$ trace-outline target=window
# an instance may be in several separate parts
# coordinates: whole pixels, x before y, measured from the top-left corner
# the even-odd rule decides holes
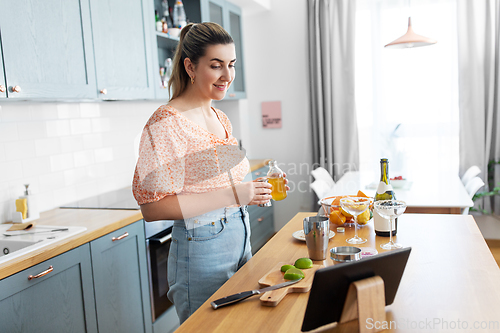
[[[360,169],[378,172],[379,160],[382,156],[390,159],[390,177],[401,175],[410,179],[416,177],[427,166],[458,174],[459,156],[457,35],[456,30],[456,6],[454,1],[446,0],[421,0],[412,2],[396,0],[360,0],[357,4],[355,53],[356,107],[360,148]],[[415,33],[438,40],[437,44],[431,46],[405,49],[387,49],[383,47],[407,32],[409,15],[412,19],[412,26]]]

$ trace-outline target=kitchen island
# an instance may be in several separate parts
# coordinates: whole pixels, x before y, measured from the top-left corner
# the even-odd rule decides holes
[[[412,251],[394,303],[386,307],[387,323],[396,332],[451,332],[476,330],[482,332],[500,332],[500,270],[486,244],[472,216],[455,215],[405,214],[399,218],[397,240],[404,246],[412,246]],[[286,295],[276,307],[262,306],[258,295],[241,302],[215,310],[210,305],[211,301],[236,293],[259,288],[258,280],[278,263],[283,262],[293,264],[297,258],[308,257],[305,242],[294,239],[291,234],[302,228],[302,219],[314,213],[298,213],[246,264],[189,318],[176,332],[262,332],[300,332],[309,293],[293,293]],[[358,234],[369,241],[362,246],[376,248],[381,254],[380,244],[387,242],[388,238],[375,236],[371,220],[368,225],[361,227]],[[330,324],[313,332],[357,332],[357,320],[342,325]],[[347,228],[345,233],[338,233],[329,241],[329,248],[348,245],[345,240],[353,235],[353,228]],[[330,258],[317,264],[332,265]]]

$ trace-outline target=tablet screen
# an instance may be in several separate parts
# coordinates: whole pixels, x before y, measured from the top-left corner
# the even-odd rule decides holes
[[[394,299],[410,253],[411,247],[394,250],[361,259],[362,260],[333,265],[319,270],[315,273],[302,326],[302,332],[309,331],[330,323],[339,321],[341,316],[349,285],[353,282],[374,276],[379,276],[384,280],[386,305],[392,304]]]

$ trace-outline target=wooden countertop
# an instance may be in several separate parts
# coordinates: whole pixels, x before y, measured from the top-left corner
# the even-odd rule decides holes
[[[142,213],[138,210],[113,210],[91,209],[54,209],[49,211],[41,213],[41,218],[35,222],[40,225],[63,226],[82,226],[88,229],[84,232],[14,259],[6,263],[0,264],[0,280],[11,275],[84,244],[130,224],[142,219]],[[252,172],[266,165],[267,160],[259,159],[249,159]]]
[[[480,325],[498,325],[480,332],[498,332],[500,323],[500,270],[486,244],[472,216],[453,215],[405,214],[399,218],[397,241],[404,246],[412,246],[412,251],[394,303],[386,308],[387,320],[396,322],[397,327],[390,331],[405,332],[415,332],[429,321],[434,326],[436,320],[453,325],[468,325],[469,329],[476,323]],[[210,301],[236,293],[259,288],[258,280],[279,262],[293,263],[297,258],[308,256],[305,242],[293,239],[292,233],[301,229],[303,217],[315,215],[311,213],[299,213],[286,225],[246,264],[234,275],[178,329],[175,333],[196,332],[202,328],[204,332],[228,332],[237,327],[238,332],[300,332],[309,293],[290,293],[275,307],[261,306],[258,295],[239,303],[215,310],[210,305]],[[374,236],[373,221],[359,230],[359,236],[369,239],[363,246],[375,248],[381,253],[380,244],[387,242],[388,238]],[[341,325],[327,325],[312,332],[357,332],[357,320]],[[348,245],[345,240],[353,234],[353,228],[346,228],[346,234],[337,234],[330,240],[329,248]],[[445,329],[441,326],[435,326],[428,331],[451,332],[458,331],[456,327]],[[324,263],[331,266],[332,261],[328,258]]]
[[[267,165],[267,163],[266,162],[270,160],[268,159],[249,159],[251,171],[252,172],[262,167]]]

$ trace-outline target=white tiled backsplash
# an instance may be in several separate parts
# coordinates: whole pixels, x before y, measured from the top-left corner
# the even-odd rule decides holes
[[[161,103],[157,102],[115,102],[93,103],[38,103],[16,102],[0,104],[0,222],[11,221],[12,214],[15,210],[15,199],[23,194],[24,184],[30,184],[31,193],[36,195],[40,211],[45,211],[73,201],[131,185],[136,159],[134,149],[134,140],[141,132],[146,121]]]

